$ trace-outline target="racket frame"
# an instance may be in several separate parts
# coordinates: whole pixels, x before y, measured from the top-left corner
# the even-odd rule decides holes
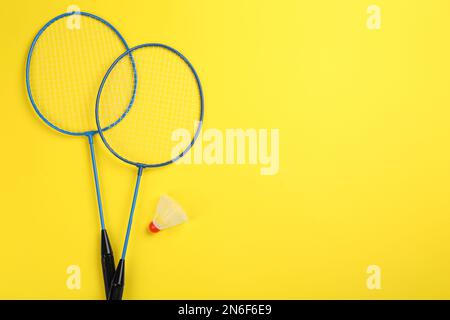
[[[79,11],[74,11],[61,14],[48,21],[37,33],[33,40],[27,56],[26,67],[26,84],[28,96],[34,110],[42,121],[50,127],[61,133],[73,136],[85,136],[88,138],[91,160],[93,171],[101,229],[101,246],[102,264],[106,296],[108,296],[110,284],[114,275],[115,267],[114,258],[110,242],[107,234],[104,220],[103,207],[101,198],[97,167],[96,163],[94,147],[93,136],[98,133],[98,130],[93,130],[81,132],[74,132],[60,128],[47,119],[40,111],[33,97],[30,81],[30,67],[35,46],[41,36],[47,29],[51,25],[57,21],[66,17],[74,15],[78,15],[88,17],[96,20],[108,27],[113,31],[123,45],[126,51],[129,49],[127,42],[115,27],[105,20],[91,13]],[[134,98],[122,116],[116,120],[110,127],[114,126],[124,118],[133,103]],[[133,60],[133,72],[136,73]]]
[[[125,50],[129,50],[129,46],[123,37],[115,27],[105,20],[93,14],[87,12],[77,11],[64,13],[55,17],[46,23],[39,31],[34,38],[28,53],[26,65],[26,84],[28,96],[33,108],[37,114],[47,125],[56,130],[64,134],[75,136],[92,136],[98,132],[98,130],[93,130],[81,132],[74,132],[60,128],[47,119],[40,111],[39,108],[34,100],[30,83],[30,67],[35,46],[41,36],[50,25],[63,18],[73,15],[79,15],[88,17],[96,20],[102,23],[111,29],[117,36],[124,46]],[[108,126],[108,129],[112,127],[122,120],[128,111],[132,104],[134,100],[131,100],[130,105],[122,116],[117,119],[112,125]],[[136,73],[136,69],[134,68],[134,73]],[[134,61],[132,66],[134,67]]]
[[[167,45],[159,43],[143,43],[145,44],[138,45],[129,49],[120,55],[112,64],[106,73],[100,85],[98,92],[96,101],[95,114],[98,131],[97,131],[105,145],[111,153],[121,160],[136,167],[141,168],[160,167],[168,165],[176,161],[182,157],[191,149],[199,135],[201,130],[204,116],[204,97],[202,87],[198,75],[193,66],[185,56],[175,49]],[[191,141],[184,151],[172,159],[161,163],[153,164],[140,163],[129,160],[119,154],[111,147],[103,133],[105,131],[116,125],[120,120],[102,129],[99,118],[99,110],[101,95],[108,77],[115,67],[126,55],[130,55],[132,58],[132,52],[145,47],[160,47],[168,50],[175,54],[179,57],[187,64],[194,76],[199,90],[200,100],[200,113],[198,126],[194,135]],[[138,74],[136,70],[136,66],[134,65],[135,70],[134,75],[134,90],[132,100],[133,102],[136,93],[138,82]],[[132,62],[135,63],[134,59],[130,58]],[[125,113],[126,114],[130,108],[129,106]]]
[[[137,175],[126,232],[121,258],[116,269],[113,280],[111,284],[111,289],[108,296],[108,300],[121,300],[125,283],[125,257],[127,252],[134,214],[138,196],[142,173],[145,168],[154,167],[160,167],[168,165],[176,161],[182,157],[191,149],[199,135],[202,127],[204,115],[204,99],[202,87],[197,73],[192,65],[185,56],[175,49],[169,46],[159,43],[145,43],[129,49],[120,55],[113,63],[108,70],[103,79],[99,88],[96,101],[95,113],[98,132],[105,145],[111,153],[119,159],[138,168]],[[99,119],[99,109],[101,94],[104,86],[109,75],[117,64],[127,55],[132,55],[133,50],[134,51],[146,47],[161,47],[167,49],[178,56],[187,64],[194,75],[198,86],[200,98],[200,113],[198,126],[194,135],[189,145],[177,157],[165,162],[154,164],[148,164],[131,161],[118,154],[109,144],[106,138],[103,134],[104,129],[102,129]],[[137,71],[134,74],[135,91],[133,93],[133,98],[136,94],[138,79]],[[116,124],[104,128],[108,129]]]

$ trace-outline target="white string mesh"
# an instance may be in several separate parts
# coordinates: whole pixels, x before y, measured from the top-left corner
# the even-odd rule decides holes
[[[73,16],[66,16],[52,23],[41,35],[36,43],[31,57],[29,74],[31,93],[37,107],[44,117],[50,122],[59,128],[74,133],[81,133],[98,130],[95,121],[95,101],[99,86],[107,69],[118,56],[126,50],[125,45],[114,31],[110,27],[94,18],[80,15],[80,28],[69,28],[67,22]]]
[[[132,54],[135,65],[137,77],[137,83],[135,99],[125,117],[116,125],[110,129],[102,132],[110,147],[121,156],[131,161],[146,164],[158,164],[171,160],[173,156],[173,148],[177,145],[180,152],[184,150],[190,143],[197,129],[201,110],[201,99],[199,85],[194,74],[187,63],[179,56],[167,48],[155,46],[148,46],[134,50]],[[106,81],[101,95],[98,112],[98,116],[101,127],[105,127],[124,113],[129,106],[133,91],[134,76],[133,69],[129,56],[125,56],[118,63],[111,72]],[[174,141],[172,137],[173,131],[183,128],[191,137],[180,147],[180,141]]]

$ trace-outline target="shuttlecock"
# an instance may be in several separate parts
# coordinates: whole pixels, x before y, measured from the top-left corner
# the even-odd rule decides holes
[[[180,224],[184,222],[188,219],[186,214],[179,204],[171,198],[166,195],[162,195],[157,205],[156,213],[152,221],[149,226],[149,230],[154,233],[158,232],[161,230],[169,228]]]

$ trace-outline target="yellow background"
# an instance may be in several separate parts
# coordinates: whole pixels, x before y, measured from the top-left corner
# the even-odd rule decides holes
[[[204,86],[206,109],[205,128],[278,128],[280,132],[280,172],[273,176],[260,176],[258,165],[182,165],[144,172],[127,260],[125,299],[198,299],[221,298],[287,299],[320,298],[450,298],[450,90],[449,1],[323,1],[76,1],[81,9],[103,17],[119,29],[131,46],[145,42],[162,42],[181,50],[195,66]],[[2,138],[0,212],[0,298],[22,298],[103,299],[103,287],[99,258],[99,226],[87,139],[65,136],[47,127],[33,111],[25,92],[25,59],[32,39],[44,23],[62,12],[73,2],[55,1],[7,1],[0,11],[1,48],[0,83],[1,102],[0,133]],[[135,169],[114,158],[96,137],[97,153],[107,225],[118,258],[122,246],[135,177]],[[185,225],[150,236],[146,229],[160,195],[167,192],[182,204],[191,220]],[[378,4],[383,12],[381,30],[369,30],[366,26],[368,5]],[[366,268],[374,263],[382,268],[382,290],[368,290]],[[81,290],[67,290],[67,266],[80,265],[82,281]]]

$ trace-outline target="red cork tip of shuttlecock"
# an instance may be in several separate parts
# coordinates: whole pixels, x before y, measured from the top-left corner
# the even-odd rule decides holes
[[[150,223],[149,228],[150,232],[155,233],[159,232],[160,230],[152,221],[151,224]]]

